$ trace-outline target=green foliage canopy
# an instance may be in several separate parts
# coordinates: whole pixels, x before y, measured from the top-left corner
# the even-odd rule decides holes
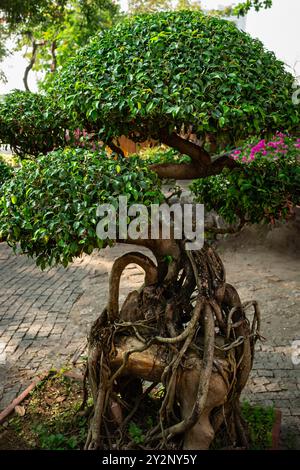
[[[53,94],[67,113],[71,114],[84,128],[97,130],[102,140],[124,134],[138,140],[144,140],[150,137],[159,138],[161,131],[171,132],[192,125],[197,134],[211,133],[231,143],[247,138],[251,134],[292,128],[299,123],[299,108],[292,103],[294,77],[285,71],[284,66],[271,52],[267,52],[261,42],[238,30],[233,23],[205,15],[200,12],[183,11],[143,15],[126,20],[114,28],[95,37],[62,71],[52,89]]]
[[[160,188],[160,182],[156,174],[149,170],[147,164],[137,158],[117,159],[108,156],[104,151],[92,152],[82,149],[67,149],[54,151],[33,161],[24,162],[23,167],[17,171],[14,177],[3,185],[0,201],[0,238],[5,238],[9,244],[16,247],[19,242],[22,251],[36,258],[36,262],[42,269],[49,265],[61,264],[65,266],[75,258],[84,253],[90,254],[94,248],[103,248],[113,241],[98,239],[96,232],[96,210],[99,204],[110,203],[117,206],[119,194],[128,196],[128,204],[139,203],[148,206],[152,203],[160,203],[163,198]]]

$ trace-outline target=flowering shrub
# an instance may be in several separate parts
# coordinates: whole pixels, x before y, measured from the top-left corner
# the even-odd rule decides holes
[[[207,210],[216,210],[228,223],[236,223],[239,219],[243,222],[257,223],[263,220],[272,223],[276,220],[287,220],[293,213],[293,207],[300,202],[300,140],[288,136],[278,132],[270,141],[263,139],[257,142],[250,142],[243,147],[232,152],[231,157],[242,164],[239,168],[230,171],[226,169],[219,175],[194,181],[191,188],[196,196],[197,201],[204,203]]]
[[[265,159],[269,159],[272,161],[278,160],[280,157],[288,155],[291,156],[296,153],[296,154],[300,154],[299,150],[300,148],[300,140],[298,137],[296,141],[288,136],[280,132],[278,132],[271,141],[266,141],[266,139],[262,139],[254,145],[251,143],[241,150],[236,150],[230,155],[234,159],[240,161],[243,163],[250,163],[256,160],[256,161],[261,157],[265,157]],[[264,159],[260,160],[264,163]]]

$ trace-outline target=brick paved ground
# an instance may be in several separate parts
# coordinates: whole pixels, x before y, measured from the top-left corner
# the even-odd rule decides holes
[[[71,265],[67,270],[60,268],[41,273],[27,257],[14,256],[5,244],[0,244],[0,409],[4,408],[31,380],[38,372],[67,364],[76,352],[82,350],[90,323],[99,314],[106,302],[108,273],[114,258],[124,252],[124,247],[118,247],[85,257]],[[262,309],[262,333],[267,340],[258,346],[252,375],[244,395],[251,402],[262,404],[275,404],[283,413],[282,437],[284,447],[300,448],[300,366],[292,363],[292,341],[300,340],[300,319],[299,315],[300,283],[299,262],[295,256],[280,255],[264,248],[247,249],[238,242],[236,246],[225,242],[220,247],[219,251],[224,260],[227,272],[227,279],[237,287],[243,300],[258,299]],[[138,268],[128,267],[122,282],[123,299],[129,289],[142,283],[142,273]]]

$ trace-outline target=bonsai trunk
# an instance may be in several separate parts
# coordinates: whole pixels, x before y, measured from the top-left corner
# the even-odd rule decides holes
[[[217,433],[226,432],[228,444],[248,448],[247,432],[240,414],[239,400],[252,366],[255,341],[259,334],[260,318],[257,304],[253,302],[242,304],[234,287],[226,283],[224,267],[216,252],[206,244],[200,251],[186,251],[183,242],[160,240],[144,240],[139,243],[151,248],[157,259],[156,264],[146,256],[136,252],[127,254],[115,261],[111,272],[108,305],[92,326],[89,338],[89,351],[87,373],[94,402],[94,410],[86,444],[87,449],[111,448],[128,449],[140,445],[144,448],[153,449],[165,448],[208,449]],[[143,431],[142,443],[138,443],[128,431],[128,424],[136,419],[147,402],[154,399],[153,391],[159,384],[163,385],[163,392],[160,396],[157,421]],[[145,283],[141,288],[130,293],[119,311],[119,283],[123,271],[129,263],[139,264],[145,270]],[[251,328],[245,312],[249,306],[254,306],[254,318]],[[168,265],[162,256],[172,253],[172,262]]]

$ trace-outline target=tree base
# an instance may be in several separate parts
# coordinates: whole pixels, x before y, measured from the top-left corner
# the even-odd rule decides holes
[[[259,337],[260,315],[256,301],[242,304],[235,288],[226,283],[224,267],[219,257],[211,247],[206,245],[201,250],[192,252],[185,251],[182,245],[179,251],[180,255],[165,267],[163,279],[154,263],[141,253],[129,253],[115,261],[111,274],[108,306],[92,326],[89,339],[89,352],[87,373],[94,402],[94,413],[87,438],[86,449],[115,448],[120,449],[138,447],[153,449],[208,449],[218,433],[225,428],[230,443],[235,446],[248,448],[247,432],[240,412],[239,399],[252,367],[255,341]],[[149,425],[142,438],[132,437],[128,426],[145,406],[157,384],[162,384],[164,388],[159,403],[158,416],[155,423]],[[118,306],[120,278],[125,267],[133,262],[142,266],[146,273],[144,286],[138,291],[134,291],[129,294],[120,311]],[[244,311],[251,306],[255,309],[251,327]],[[143,381],[148,382],[148,388],[142,387]]]

